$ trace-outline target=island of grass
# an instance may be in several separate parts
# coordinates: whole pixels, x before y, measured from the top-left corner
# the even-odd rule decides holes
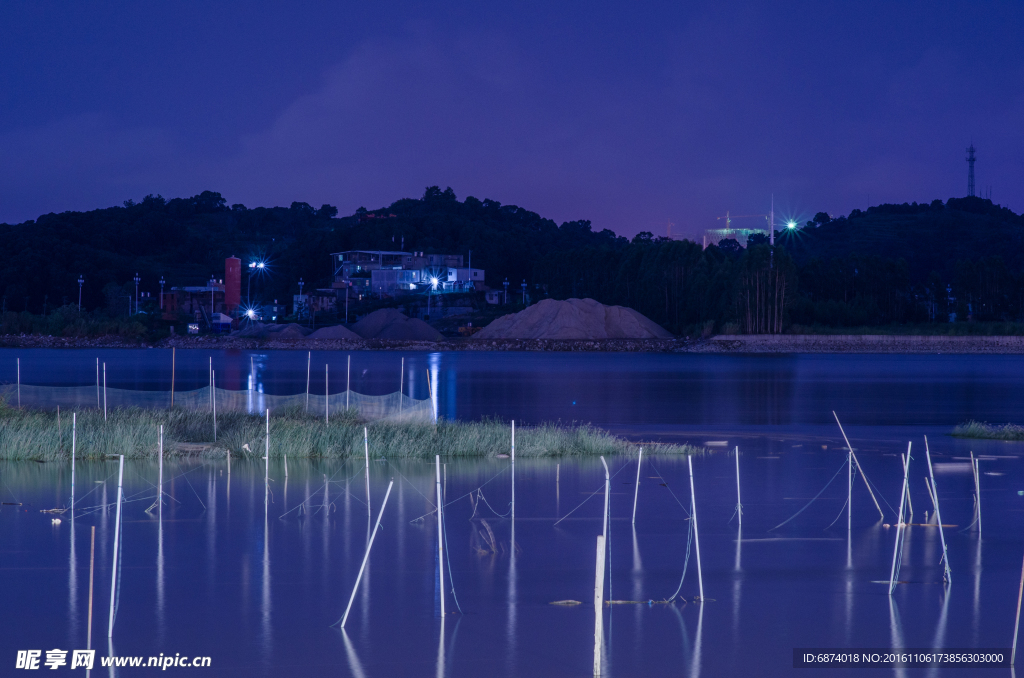
[[[995,425],[972,420],[955,427],[951,434],[955,437],[978,439],[986,439],[1010,441],[1024,441],[1024,427],[1012,424]]]
[[[369,451],[374,458],[446,458],[495,457],[510,453],[510,424],[501,421],[457,422],[441,420],[436,424],[361,420],[353,410],[331,416],[329,421],[300,411],[271,412],[269,423],[269,453],[271,457],[316,458],[364,457],[364,428],[368,431]],[[102,410],[90,410],[76,413],[75,456],[79,459],[99,459],[121,454],[130,459],[154,458],[158,455],[160,426],[163,426],[164,453],[169,456],[263,458],[266,447],[266,419],[259,415],[234,412],[217,414],[215,441],[212,414],[190,410],[159,410],[128,408],[109,411],[105,420]],[[50,461],[70,459],[72,443],[72,413],[14,408],[0,400],[0,459]],[[635,454],[640,444],[624,440],[593,426],[544,424],[530,427],[516,427],[516,457],[586,456]],[[655,444],[657,453],[686,455],[702,451],[690,445]]]

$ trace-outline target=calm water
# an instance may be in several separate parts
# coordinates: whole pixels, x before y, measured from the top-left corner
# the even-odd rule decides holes
[[[438,372],[441,414],[464,419],[495,415],[522,420],[586,420],[641,439],[729,442],[693,462],[705,605],[613,605],[606,618],[606,675],[975,675],[969,670],[792,669],[793,647],[1009,647],[1024,544],[1020,530],[1024,505],[1020,443],[954,440],[943,434],[961,420],[1019,421],[1018,376],[1024,360],[1012,357],[785,357],[480,354],[406,354],[406,369],[424,371],[423,392],[427,368]],[[123,573],[112,648],[119,655],[210,655],[215,676],[419,675],[588,676],[592,669],[594,548],[603,504],[602,494],[603,471],[598,460],[517,460],[515,524],[509,517],[512,478],[508,459],[449,463],[446,469],[446,530],[455,596],[462,613],[439,620],[436,607],[436,523],[432,511],[433,466],[425,462],[371,460],[371,509],[375,518],[390,479],[396,481],[345,633],[330,627],[345,609],[369,534],[363,463],[290,461],[287,480],[280,460],[271,461],[271,499],[265,514],[262,463],[177,461],[165,464],[166,500],[162,518],[145,510],[153,504],[157,471],[154,463],[128,462],[125,473]],[[0,607],[7,615],[2,661],[13,662],[16,649],[85,648],[90,527],[97,526],[93,645],[105,656],[113,527],[117,464],[93,462],[77,467],[77,516],[55,525],[40,509],[66,505],[70,494],[69,467],[27,463],[0,465],[1,499],[25,505],[0,507]],[[686,461],[654,455],[641,468],[636,530],[630,528],[637,460],[611,458],[611,597],[618,600],[662,600],[678,588],[686,550],[689,480]],[[779,530],[769,530],[799,510],[833,478],[845,459],[830,410],[839,412],[890,524],[903,482],[899,455],[913,439],[911,479],[915,523],[929,510],[922,434],[929,435],[942,514],[952,568],[952,586],[943,588],[938,533],[934,527],[911,527],[892,605],[886,591],[895,532],[884,526],[859,478],[853,492],[853,530],[846,533],[846,480],[841,472],[805,512]],[[95,352],[0,352],[0,367],[21,355],[23,380],[33,383],[89,383]],[[99,353],[124,386],[159,388],[165,355],[157,351]],[[270,392],[294,392],[305,387],[305,354],[260,354],[256,381]],[[353,354],[353,389],[378,393],[397,388],[400,353]],[[973,478],[962,458],[980,454],[984,540],[973,527]],[[197,386],[204,379],[209,354],[178,352],[178,380],[190,369]],[[240,386],[249,378],[249,354],[213,354],[225,373],[236,364]],[[739,446],[744,512],[742,532],[736,522],[735,444]],[[680,592],[690,600],[699,593],[693,553]],[[331,354],[343,381],[346,357]],[[551,606],[564,598],[585,602],[577,607]],[[147,675],[147,669],[121,669],[123,675]]]

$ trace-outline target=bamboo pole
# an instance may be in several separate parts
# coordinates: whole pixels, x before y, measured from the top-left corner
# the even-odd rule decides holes
[[[350,392],[351,359],[351,355],[348,355],[347,360],[346,387],[346,410],[348,410],[350,406],[350,400],[349,396]]]
[[[287,456],[285,453],[284,458],[284,475],[287,480],[288,477]]]
[[[159,428],[159,444],[158,483],[159,487],[158,492],[158,514],[162,519],[162,506],[163,484],[163,425],[161,424]]]
[[[739,456],[738,446],[735,446],[735,453],[736,478],[737,490],[737,505],[736,509],[738,518],[739,527],[742,527],[742,506],[740,492]]]
[[[75,496],[75,479],[76,445],[76,423],[77,413],[73,413],[72,442],[72,463],[71,486],[71,505],[72,519],[74,518]]]
[[[211,371],[211,389],[212,401],[213,423],[213,441],[216,442],[217,438],[217,422],[216,399],[215,371]]]
[[[401,359],[401,367],[400,382],[399,397],[400,413],[403,407],[402,396],[404,393],[404,356]]]
[[[311,370],[311,352],[312,351],[308,352],[307,365],[307,377],[306,390],[305,411],[308,412]]]
[[[639,450],[637,472],[632,519],[632,525],[635,525],[635,520],[637,504],[642,458],[642,446]],[[557,476],[557,469],[556,471],[556,478]]]
[[[437,507],[438,560],[439,568],[440,613],[443,620],[445,614],[444,571],[443,532],[443,520],[442,516],[443,508],[441,488],[440,466],[439,455],[435,455],[435,464]]]
[[[605,535],[597,535],[594,595],[595,624],[594,635],[594,647],[593,676],[601,676],[601,660],[603,641],[603,597],[605,561]]]
[[[904,512],[905,502],[907,495],[907,490],[910,454],[910,443],[908,443],[908,449],[906,457],[902,458],[904,470],[904,475],[899,513],[897,517],[896,532],[896,537],[892,562],[889,589],[889,595],[892,595],[895,585],[895,581],[897,557],[904,529]]]
[[[111,572],[112,570],[112,578],[108,622],[108,638],[112,637],[114,623],[115,607],[115,598],[117,590],[118,570],[118,560],[120,540],[121,509],[123,490],[123,477],[124,455],[119,455],[119,472],[117,502],[113,554]]]
[[[884,520],[884,514],[881,509],[876,497],[857,458],[838,418],[835,412],[833,411],[834,416],[840,429],[849,450],[849,456],[856,468],[858,470],[882,520]],[[851,474],[854,474],[853,466],[851,466]],[[851,499],[852,497],[852,487],[851,489]]]
[[[702,603],[704,598],[700,552],[699,543],[699,537],[693,479],[692,466],[692,455],[687,456],[689,472],[691,495],[691,517],[693,521],[695,547],[696,551],[698,574],[700,597]]]
[[[511,426],[511,455],[510,459],[511,463],[511,514],[513,530],[514,535],[515,507],[515,465],[515,423],[512,419]],[[515,545],[513,540],[512,547],[514,551]]]
[[[107,391],[106,366],[104,361],[103,366],[103,400],[104,420],[107,421]]]
[[[329,424],[329,365],[325,363],[325,425]]]
[[[17,393],[18,407],[21,408],[20,391],[20,356],[16,359],[17,361]]]
[[[1022,570],[1021,581],[1018,596],[1018,601],[1016,618],[1014,634],[1012,646],[1011,659],[1011,669],[1015,662],[1015,656],[1017,644],[1021,608],[1022,596],[1024,596],[1024,565],[1022,565]]]
[[[340,628],[344,628],[364,571],[367,563],[376,534],[380,526],[381,519],[389,496],[393,486],[394,481],[390,480],[375,526],[368,542],[364,558],[360,567],[352,593],[344,614],[340,622]]]
[[[365,468],[365,486],[366,500],[368,515],[368,520],[372,517],[370,495],[369,463],[368,450],[368,431],[366,427],[364,427],[364,446]]]
[[[208,369],[209,373],[208,378],[211,397],[210,400],[211,411],[213,411],[214,406],[213,401],[213,379],[212,356],[209,359],[209,367]]]
[[[269,407],[266,411],[265,453],[265,519],[269,509]]]
[[[925,435],[926,455],[931,483],[931,490],[933,494],[933,499],[935,503],[935,510],[941,542],[943,550],[944,576],[944,581],[951,584],[951,572],[948,560],[948,553],[943,533],[941,514],[938,503],[937,488],[935,484],[933,471],[927,437]]]
[[[979,537],[980,537],[982,524],[981,521],[980,483],[979,472],[979,460],[973,457],[973,450],[971,453],[971,462],[975,485],[976,503],[976,512]]]
[[[91,532],[90,572],[89,577],[88,611],[87,626],[87,649],[91,649],[91,637],[93,614],[93,601],[94,583],[95,561],[95,536],[96,528],[92,525]]]
[[[100,385],[100,374],[99,359],[97,356],[96,361],[96,382],[97,404],[98,410],[101,406]],[[173,385],[172,387],[172,405],[173,403]]]

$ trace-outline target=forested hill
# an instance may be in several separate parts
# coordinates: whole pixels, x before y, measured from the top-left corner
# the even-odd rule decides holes
[[[253,282],[253,297],[287,299],[298,292],[298,278],[318,286],[328,286],[333,272],[328,253],[353,249],[386,249],[427,252],[472,254],[472,266],[486,269],[487,283],[498,287],[506,277],[516,282],[532,276],[534,262],[545,252],[591,246],[624,246],[627,242],[610,231],[592,233],[589,222],[555,223],[523,208],[470,197],[460,203],[452,191],[431,187],[421,199],[402,199],[383,209],[368,211],[362,208],[349,217],[337,218],[337,209],[327,204],[317,209],[305,203],[292,203],[290,207],[248,208],[241,204],[228,205],[220,194],[208,191],[194,197],[165,200],[159,196],[148,196],[140,202],[86,212],[51,213],[17,225],[0,224],[0,286],[8,310],[39,312],[65,303],[77,303],[78,275],[84,275],[83,306],[91,309],[106,306],[105,286],[126,284],[139,272],[142,289],[157,294],[161,275],[169,285],[203,285],[212,277],[223,278],[224,258],[234,255],[246,262],[250,257],[266,258],[270,264],[270,274]]]
[[[863,211],[856,209],[847,217],[832,219],[823,212],[793,234],[785,233],[780,241],[799,263],[805,263],[815,257],[824,260],[854,256],[878,256],[906,261],[909,275],[914,278],[926,278],[932,271],[949,280],[956,277],[957,261],[984,259],[999,255],[1006,266],[1018,271],[1024,267],[1024,218],[985,199],[969,197],[928,203],[883,204]]]
[[[401,199],[390,206],[339,218],[334,207],[292,203],[291,207],[255,208],[228,204],[220,194],[208,191],[191,198],[165,200],[157,195],[105,209],[48,215],[17,225],[0,224],[0,285],[6,310],[34,312],[77,301],[77,276],[85,276],[83,307],[113,311],[137,271],[142,279],[141,289],[156,294],[161,275],[172,285],[202,285],[212,276],[222,278],[224,257],[267,258],[271,273],[252,282],[254,300],[290,299],[300,278],[319,287],[329,284],[332,271],[328,253],[353,249],[379,249],[472,254],[472,266],[486,269],[486,284],[498,288],[507,277],[514,290],[524,278],[535,296],[582,297],[633,307],[678,333],[721,331],[780,331],[793,324],[843,326],[947,320],[950,312],[980,320],[1019,320],[1024,314],[1024,218],[978,197],[923,204],[881,205],[834,219],[822,213],[800,228],[778,234],[775,253],[755,240],[745,251],[732,240],[703,250],[700,244],[640,234],[630,241],[607,230],[594,233],[588,221],[557,223],[519,207],[469,197],[460,202],[452,191],[430,187],[420,199]]]

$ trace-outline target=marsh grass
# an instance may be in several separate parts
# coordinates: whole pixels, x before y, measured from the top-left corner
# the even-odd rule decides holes
[[[329,422],[298,410],[281,410],[270,415],[270,457],[363,457],[363,426],[369,429],[370,453],[375,458],[431,458],[436,454],[446,458],[492,457],[509,452],[510,426],[503,421],[459,422],[439,421],[437,425],[419,423],[363,422],[354,410],[332,415]],[[157,456],[159,425],[164,425],[164,448],[167,455],[262,457],[265,449],[265,419],[261,416],[235,412],[217,414],[217,439],[214,443],[212,414],[193,410],[157,410],[130,408],[109,411],[105,422],[102,411],[90,410],[77,413],[77,458],[98,458],[122,454],[129,458],[145,458]],[[61,460],[71,458],[71,412],[62,412],[59,431],[56,412],[12,408],[0,399],[0,460]],[[544,424],[516,429],[517,457],[583,456],[636,454],[637,445],[592,426]],[[692,454],[702,450],[688,445],[658,445],[659,454]]]
[[[1015,441],[1024,440],[1024,427],[1013,424],[995,425],[971,420],[955,427],[951,435],[955,437],[979,439],[989,439]]]

